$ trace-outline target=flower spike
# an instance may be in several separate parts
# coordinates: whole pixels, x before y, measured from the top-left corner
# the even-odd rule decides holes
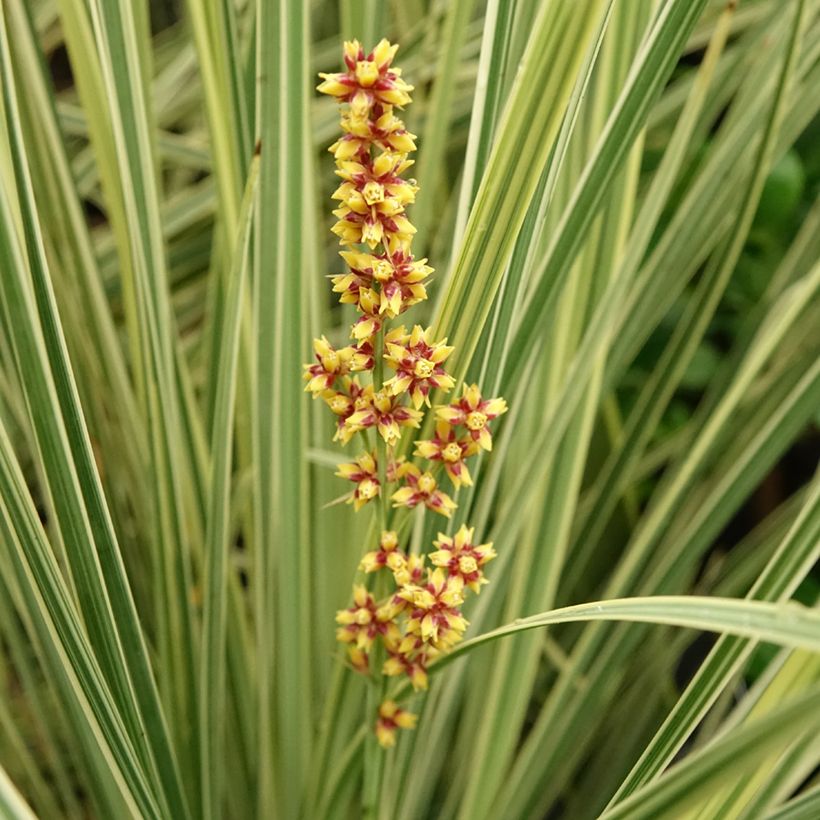
[[[474,543],[474,529],[463,524],[454,535],[440,533],[428,554],[401,549],[398,532],[412,510],[421,506],[449,518],[457,505],[438,483],[443,474],[455,488],[473,485],[467,460],[492,446],[489,424],[508,409],[503,399],[484,399],[477,385],[465,385],[460,398],[435,410],[436,424],[431,438],[411,442],[409,452],[430,464],[421,466],[394,451],[402,435],[413,437],[421,426],[433,392],[453,390],[456,383],[444,368],[454,349],[420,325],[391,327],[391,322],[425,298],[432,268],[412,254],[411,244],[416,230],[407,214],[419,191],[416,181],[408,176],[416,143],[397,113],[409,102],[411,89],[393,63],[398,47],[382,39],[369,54],[356,39],[344,44],[343,71],[323,75],[318,90],[341,103],[341,135],[330,147],[339,181],[332,197],[335,202],[333,232],[338,238],[346,269],[329,277],[340,302],[354,307],[358,315],[351,328],[351,344],[337,349],[323,336],[314,341],[314,362],[305,366],[306,391],[323,399],[336,419],[334,440],[346,444],[359,434],[369,443],[355,460],[338,465],[337,475],[354,483],[347,500],[357,511],[372,501],[381,534],[377,547],[364,553],[358,566],[367,583],[354,585],[352,605],[337,612],[337,638],[345,647],[351,668],[364,675],[406,676],[416,692],[428,688],[428,664],[460,642],[468,624],[460,611],[467,591],[478,593],[487,580],[483,568],[497,555],[491,543]],[[379,706],[375,724],[376,739],[385,748],[395,745],[398,728],[414,728],[417,718],[390,699]],[[373,591],[386,583],[391,587],[377,600]],[[381,376],[384,363],[393,372],[386,380]],[[373,428],[377,446],[372,449]]]

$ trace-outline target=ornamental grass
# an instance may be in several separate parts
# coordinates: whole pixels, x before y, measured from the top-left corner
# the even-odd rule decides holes
[[[173,0],[2,0],[0,25],[0,818],[482,820],[820,817],[820,444],[820,0]]]

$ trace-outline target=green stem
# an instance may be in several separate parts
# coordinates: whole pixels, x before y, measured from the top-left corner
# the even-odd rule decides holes
[[[385,684],[385,679],[383,675],[377,674],[373,686],[368,689],[368,730],[365,740],[364,781],[363,800],[362,807],[364,820],[375,820],[378,815],[378,806],[384,769],[384,750],[380,748],[374,731],[374,727],[378,710],[384,696]],[[381,653],[381,647],[373,654],[377,656]],[[377,657],[377,670],[380,663]]]
[[[381,531],[386,530],[389,514],[388,508],[387,475],[387,446],[383,438],[376,431],[376,449],[380,489],[379,508],[377,513]],[[373,387],[375,393],[381,390],[384,382],[384,341],[385,331],[383,326],[375,335],[374,354]]]
[[[372,661],[373,685],[368,689],[366,718],[368,727],[368,732],[365,739],[364,762],[363,817],[367,820],[376,818],[383,774],[384,762],[384,754],[379,746],[373,729],[380,704],[384,696],[384,677],[380,673],[383,660],[383,649],[378,642],[374,648]],[[387,463],[387,446],[383,438],[377,432],[376,437],[376,453],[380,491],[378,505],[375,511],[375,518],[379,535],[387,528],[388,518]],[[384,328],[376,334],[374,348],[373,388],[377,392],[381,389],[383,382],[384,358]],[[375,580],[375,595],[379,597],[379,576]]]
[[[422,544],[426,529],[426,506],[420,505],[414,510],[412,535],[409,553],[413,555],[420,555],[422,551]]]

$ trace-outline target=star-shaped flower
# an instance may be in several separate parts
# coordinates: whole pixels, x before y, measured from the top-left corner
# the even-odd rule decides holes
[[[381,489],[378,473],[376,458],[374,453],[365,452],[359,455],[353,462],[339,464],[336,475],[353,482],[357,485],[348,498],[348,503],[352,503],[356,511],[369,502],[380,495]]]
[[[398,628],[394,622],[380,619],[377,610],[377,606],[372,596],[363,585],[355,585],[354,590],[354,602],[349,608],[337,612],[336,621],[340,626],[337,632],[337,639],[344,643],[355,643],[356,647],[364,652],[369,651],[376,637],[380,635],[389,635],[388,640],[392,645],[399,638]]]
[[[357,40],[344,42],[344,62],[347,70],[340,73],[319,74],[324,80],[316,89],[350,104],[352,116],[358,119],[366,118],[375,104],[402,106],[411,102],[409,93],[414,88],[401,79],[401,69],[390,68],[392,61],[398,49],[398,45],[391,45],[386,39],[382,39],[368,56]]]
[[[360,569],[366,573],[371,573],[388,566],[392,559],[400,556],[401,552],[398,548],[398,537],[395,531],[392,530],[388,531],[383,531],[379,543],[378,549],[367,552],[360,561]]]
[[[463,595],[464,584],[460,576],[448,576],[441,568],[437,568],[428,575],[427,583],[423,586],[408,585],[397,594],[409,602],[410,608],[405,630],[407,636],[416,636],[437,649],[447,650],[460,640],[468,624],[461,613],[460,607],[464,600]]]
[[[478,446],[470,436],[457,436],[454,428],[444,421],[437,421],[434,439],[417,441],[415,454],[432,461],[438,461],[443,463],[446,471],[456,487],[472,485],[472,479],[465,462],[467,458],[475,454],[478,450]]]
[[[384,748],[389,748],[395,745],[396,739],[396,730],[399,728],[412,729],[416,726],[417,716],[401,708],[393,700],[386,700],[380,706],[375,730],[379,744]]]
[[[372,395],[369,403],[349,416],[345,422],[345,426],[352,431],[363,430],[375,426],[386,443],[391,446],[395,445],[401,437],[401,427],[408,427],[419,428],[422,417],[421,412],[401,404],[401,397],[393,395],[384,389]]]
[[[482,398],[478,385],[474,384],[469,386],[465,386],[462,397],[455,402],[443,407],[439,407],[436,411],[438,418],[454,426],[463,425],[467,427],[470,437],[481,447],[486,450],[492,450],[492,437],[487,426],[488,422],[492,421],[507,411],[506,401],[502,398],[486,399]]]
[[[328,341],[324,335],[313,341],[316,364],[304,364],[304,377],[307,383],[305,390],[312,393],[314,398],[321,395],[332,388],[337,378],[343,377],[354,371],[365,370],[368,363],[368,356],[363,352],[352,346],[335,349]]]
[[[469,528],[463,524],[453,538],[440,533],[434,544],[438,549],[429,555],[432,565],[445,569],[450,577],[459,577],[466,586],[478,594],[482,585],[487,583],[482,570],[483,566],[497,556],[492,543],[473,545],[474,528]]]
[[[392,494],[393,507],[406,507],[412,509],[423,503],[427,508],[449,518],[457,505],[448,495],[439,489],[436,481],[432,474],[428,472],[423,473],[414,464],[406,464],[401,472],[406,485]]]
[[[406,392],[410,393],[414,406],[419,409],[425,402],[429,407],[429,392],[434,389],[450,390],[455,382],[445,371],[441,364],[452,354],[453,348],[446,345],[446,339],[436,342],[432,341],[432,330],[416,325],[408,335],[403,326],[391,331],[385,338],[385,360],[397,374],[384,384],[396,395]]]
[[[416,151],[415,136],[407,131],[402,120],[394,115],[392,106],[375,103],[368,117],[354,116],[348,111],[342,114],[341,125],[345,134],[327,149],[333,153],[338,162],[358,157],[370,151],[370,146],[376,146],[384,151],[406,154]]]
[[[416,260],[408,253],[398,251],[391,255],[384,253],[378,255],[353,251],[342,251],[340,255],[344,258],[350,268],[348,272],[332,277],[335,292],[340,293],[340,302],[356,304],[359,310],[368,315],[376,313],[392,318],[427,297],[426,288],[422,283],[433,270],[426,263],[426,259]]]

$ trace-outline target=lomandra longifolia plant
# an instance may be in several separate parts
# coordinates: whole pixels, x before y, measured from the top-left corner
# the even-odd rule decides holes
[[[820,376],[820,0],[396,0],[189,0],[1,0],[0,34],[0,820],[468,820],[820,817],[820,473],[815,469]],[[317,166],[328,187],[316,219]]]
[[[374,532],[380,533],[377,544],[363,555],[359,567],[364,579],[354,585],[352,604],[337,614],[338,640],[347,646],[349,661],[357,671],[373,678],[378,712],[372,715],[379,744],[393,746],[397,728],[413,728],[417,718],[385,695],[384,676],[408,676],[415,691],[427,688],[427,665],[461,640],[468,624],[460,611],[467,589],[477,593],[486,582],[484,566],[496,556],[492,544],[477,539],[474,529],[464,524],[453,534],[440,533],[428,555],[415,553],[406,547],[412,510],[423,507],[449,520],[457,504],[441,484],[448,482],[456,489],[472,483],[466,460],[493,445],[489,424],[508,409],[503,398],[484,399],[478,385],[465,385],[456,401],[436,407],[432,439],[414,441],[413,459],[404,437],[421,428],[431,395],[453,391],[455,383],[444,367],[454,348],[432,337],[431,328],[394,323],[409,308],[427,298],[424,282],[432,272],[425,259],[415,260],[411,248],[415,229],[405,212],[418,191],[415,181],[402,176],[411,167],[415,141],[395,112],[410,102],[411,88],[392,65],[398,46],[383,40],[368,55],[356,40],[344,43],[344,72],[324,75],[318,89],[340,101],[343,136],[331,146],[342,182],[332,196],[340,202],[333,231],[339,238],[347,271],[331,278],[342,303],[354,305],[360,315],[351,330],[352,343],[336,350],[324,336],[314,340],[315,363],[305,366],[306,390],[325,401],[336,420],[334,440],[364,447],[352,461],[339,465],[337,475],[355,485],[346,498],[356,512],[368,505],[374,508]]]

